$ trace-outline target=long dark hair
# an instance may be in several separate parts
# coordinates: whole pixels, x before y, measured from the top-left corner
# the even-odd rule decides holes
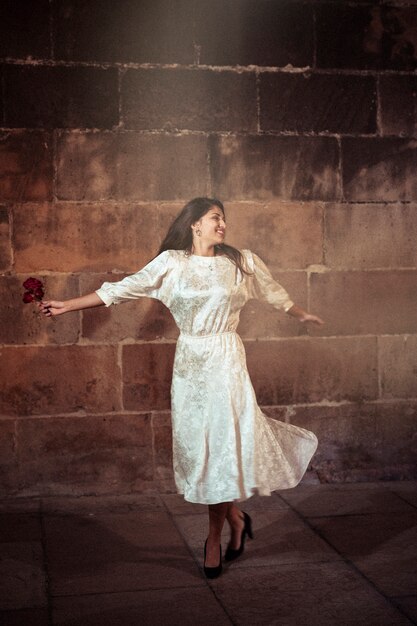
[[[166,250],[184,250],[186,253],[191,254],[192,246],[192,231],[191,226],[207,213],[214,206],[218,206],[225,216],[224,206],[221,201],[215,198],[198,197],[189,201],[183,208],[171,225],[159,249],[158,254]],[[242,273],[251,274],[244,266],[244,258],[241,252],[237,248],[223,243],[215,245],[215,254],[222,253],[230,259]]]

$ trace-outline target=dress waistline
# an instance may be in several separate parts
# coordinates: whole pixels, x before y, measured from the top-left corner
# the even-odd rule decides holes
[[[217,333],[213,333],[202,335],[192,335],[181,332],[180,333],[179,338],[183,337],[187,339],[191,338],[192,339],[196,339],[212,337],[220,336],[228,334],[237,334],[237,332],[232,330],[228,331],[222,331]]]

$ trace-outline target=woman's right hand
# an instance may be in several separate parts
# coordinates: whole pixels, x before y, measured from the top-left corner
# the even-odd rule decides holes
[[[42,301],[37,304],[43,314],[48,317],[60,315],[66,312],[65,305],[64,301],[55,301]]]

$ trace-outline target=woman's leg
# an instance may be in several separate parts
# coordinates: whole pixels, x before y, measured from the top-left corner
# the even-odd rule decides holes
[[[231,529],[230,547],[235,550],[239,549],[241,542],[242,533],[244,528],[244,518],[242,513],[234,503],[228,503],[229,505],[227,510],[226,517]]]
[[[233,503],[227,502],[212,505],[208,505],[209,515],[209,533],[207,538],[206,555],[206,559],[205,563],[206,567],[216,567],[219,565],[220,545],[222,530],[229,506]]]

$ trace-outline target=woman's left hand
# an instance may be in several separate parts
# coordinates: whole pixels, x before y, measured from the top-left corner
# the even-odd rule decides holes
[[[307,322],[311,322],[317,325],[323,325],[325,322],[319,317],[315,315],[307,313],[305,313],[303,317],[298,320],[303,323]]]

